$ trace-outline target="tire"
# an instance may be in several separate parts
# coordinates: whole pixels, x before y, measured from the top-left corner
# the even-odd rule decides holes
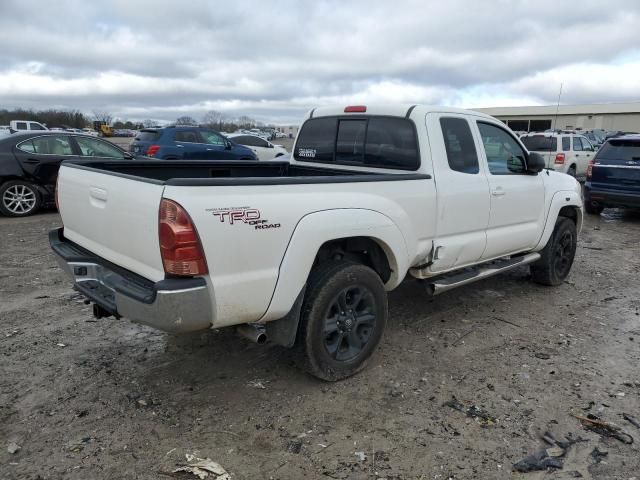
[[[577,174],[576,166],[575,165],[571,165],[567,172],[569,175],[575,178],[576,178]]]
[[[364,368],[381,339],[385,328],[388,316],[387,296],[382,281],[376,272],[365,265],[348,261],[332,261],[314,268],[310,274],[306,295],[302,306],[300,327],[297,343],[297,349],[303,368],[313,376],[326,381],[335,381],[350,377]]]
[[[584,204],[585,209],[586,213],[594,215],[600,215],[604,209],[604,206],[598,204],[587,200]]]
[[[564,217],[559,217],[557,221],[553,232],[547,244],[541,252],[541,259],[531,264],[531,271],[533,279],[536,283],[551,286],[556,286],[562,284],[569,274],[575,256],[577,241],[577,233],[576,226],[571,219]]]
[[[13,180],[5,183],[0,186],[0,213],[6,216],[17,217],[22,217],[34,214],[41,208],[42,202],[42,198],[36,186],[32,183],[20,180]]]

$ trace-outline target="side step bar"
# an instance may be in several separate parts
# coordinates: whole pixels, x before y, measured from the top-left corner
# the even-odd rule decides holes
[[[453,273],[425,280],[428,293],[432,295],[436,295],[460,286],[464,285],[496,275],[508,271],[517,267],[535,262],[542,256],[538,253],[530,253],[525,255],[497,260],[481,265],[472,269],[467,269],[458,273]]]

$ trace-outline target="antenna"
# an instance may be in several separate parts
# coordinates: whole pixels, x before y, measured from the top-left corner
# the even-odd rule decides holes
[[[554,126],[553,130],[557,130],[557,122],[559,107],[562,92],[563,84],[561,81],[559,92],[557,103],[556,111],[555,116],[554,122]]]

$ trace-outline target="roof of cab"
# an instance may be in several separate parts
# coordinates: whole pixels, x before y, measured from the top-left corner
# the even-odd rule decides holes
[[[424,115],[431,112],[464,114],[493,119],[491,116],[475,111],[451,107],[414,104],[362,104],[354,103],[350,105],[337,105],[318,107],[311,110],[307,113],[305,119],[326,116],[347,115],[377,115],[407,117],[417,114]],[[346,106],[359,106],[366,107],[366,112],[355,112],[345,113]]]

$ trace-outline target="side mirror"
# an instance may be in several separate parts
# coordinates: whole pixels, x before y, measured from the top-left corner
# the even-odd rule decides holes
[[[227,150],[231,150],[232,148],[232,144],[229,140],[225,140],[225,149]]]
[[[268,148],[274,148],[274,145],[270,143],[268,143]]]
[[[527,161],[527,173],[536,174],[542,171],[546,166],[544,158],[539,154],[535,152],[530,152]]]
[[[136,158],[131,153],[127,152],[125,152],[124,155],[124,159],[126,159],[130,160]]]

